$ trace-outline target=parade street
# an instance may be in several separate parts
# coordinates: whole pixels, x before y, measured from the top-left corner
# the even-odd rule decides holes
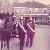
[[[31,48],[28,47],[28,48],[24,46],[24,50],[49,50],[50,49],[50,25],[35,25],[35,30],[36,32],[33,40],[33,46]],[[10,41],[10,49],[9,50],[19,50],[19,43],[21,42],[19,40],[18,38],[15,38],[15,39],[11,39],[11,41]],[[3,50],[7,50],[7,48],[5,47],[3,48]],[[1,44],[1,41],[0,44]],[[25,40],[26,41],[26,40]],[[0,47],[1,48],[1,47]],[[0,50],[1,50],[1,49]]]

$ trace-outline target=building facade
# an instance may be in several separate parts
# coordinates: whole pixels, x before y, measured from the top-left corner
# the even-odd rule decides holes
[[[30,17],[38,23],[48,23],[48,9],[47,5],[45,5],[35,1],[31,2],[19,3],[13,5],[14,11],[16,11],[19,16],[21,19],[28,18]]]

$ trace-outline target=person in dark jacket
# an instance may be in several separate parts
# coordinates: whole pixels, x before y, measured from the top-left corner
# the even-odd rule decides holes
[[[20,50],[23,50],[24,44],[25,37],[25,33],[22,28],[21,28],[19,24],[18,23],[17,30],[18,28],[18,33],[20,41]]]
[[[17,33],[16,32],[16,24],[14,22],[13,27],[12,34],[13,38],[15,38]]]
[[[9,44],[11,36],[11,33],[9,29],[7,28],[9,27],[5,28],[4,32],[5,38],[5,39],[7,46],[8,50],[9,50]]]
[[[30,21],[27,25],[27,36],[26,47],[29,47],[27,46],[32,47],[34,37],[35,31],[35,29],[34,22]]]

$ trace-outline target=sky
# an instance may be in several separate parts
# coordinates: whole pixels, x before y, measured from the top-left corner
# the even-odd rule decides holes
[[[46,4],[50,4],[50,0],[17,0],[20,2],[31,1],[35,1],[48,5]],[[15,0],[11,0],[11,2],[13,1]]]
[[[35,0],[39,2],[47,5],[48,4],[50,4],[50,0]]]

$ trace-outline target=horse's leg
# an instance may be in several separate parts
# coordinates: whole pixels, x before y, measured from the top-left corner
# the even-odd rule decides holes
[[[3,46],[3,41],[1,41],[1,50],[2,50]]]
[[[6,41],[4,41],[4,48],[6,45]]]
[[[8,50],[9,50],[9,40],[6,41],[6,42]]]

